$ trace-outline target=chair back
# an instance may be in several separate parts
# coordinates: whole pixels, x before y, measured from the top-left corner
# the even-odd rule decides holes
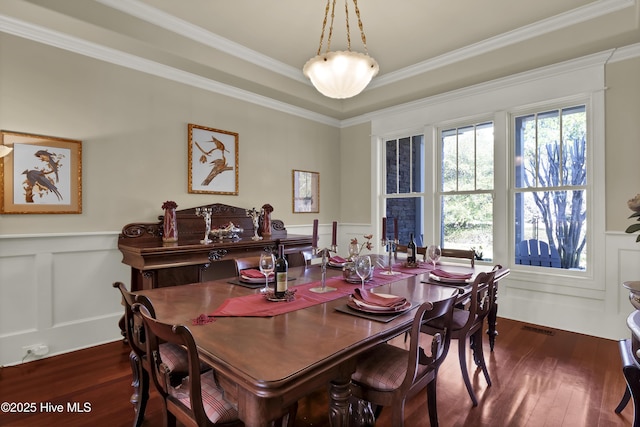
[[[558,250],[552,245],[550,245],[546,242],[533,239],[522,241],[516,245],[516,255],[515,260],[516,264],[561,268],[561,260]]]
[[[303,251],[287,254],[288,267],[294,267],[303,266],[307,268],[311,265],[311,261],[313,257],[311,250],[301,250]]]
[[[468,259],[470,262],[472,268],[475,264],[475,251],[472,249],[457,249],[441,248],[441,257],[446,258],[453,258]]]
[[[450,344],[452,332],[453,311],[456,299],[459,294],[456,289],[449,298],[435,302],[425,302],[419,307],[415,315],[409,335],[410,340],[408,366],[405,378],[399,389],[409,390],[415,383],[419,382],[418,374],[419,370],[419,365],[426,365],[429,371],[437,370],[444,360],[448,352]],[[442,329],[432,337],[430,356],[426,354],[420,344],[421,327],[428,322],[437,319],[442,326]]]
[[[488,314],[493,303],[495,292],[495,287],[494,276],[499,266],[496,266],[491,272],[478,274],[475,279],[472,286],[472,290],[470,296],[468,323],[461,329],[468,330],[476,324],[481,323]]]
[[[252,257],[235,258],[236,270],[236,275],[239,276],[241,271],[247,269],[255,269],[259,268],[260,262],[260,256],[250,256]]]
[[[170,401],[174,407],[178,407],[183,416],[177,413],[178,419],[184,420],[184,416],[195,420],[198,425],[205,425],[209,423],[202,400],[201,381],[201,371],[198,353],[194,339],[189,329],[183,325],[173,325],[161,322],[153,317],[144,305],[137,303],[132,306],[132,311],[141,315],[147,335],[146,346],[151,366],[150,370],[152,379],[158,391],[166,401]],[[170,373],[160,355],[159,342],[166,342],[181,346],[186,349],[188,360],[188,388],[180,392],[171,386]],[[188,407],[179,400],[184,397],[184,393],[188,393],[190,400],[190,407]]]
[[[125,308],[124,323],[125,321],[124,330],[126,338],[133,352],[141,359],[143,359],[146,353],[146,344],[143,321],[140,316],[132,311],[132,307],[136,302],[136,295],[128,291],[122,282],[115,282],[112,286],[120,291],[122,298],[122,302]],[[148,309],[154,316],[153,308],[149,301],[148,305]]]

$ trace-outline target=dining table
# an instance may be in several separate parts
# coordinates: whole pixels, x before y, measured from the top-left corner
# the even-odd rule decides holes
[[[442,300],[456,293],[460,301],[469,297],[471,283],[450,284],[434,281],[428,273],[432,266],[425,264],[409,267],[399,263],[392,270],[375,268],[371,279],[363,285],[368,292],[405,297],[408,305],[397,313],[385,314],[351,309],[350,299],[356,288],[362,288],[362,283],[346,280],[341,267],[333,268],[316,264],[288,269],[289,301],[272,301],[259,290],[265,283],[248,284],[240,282],[237,277],[206,282],[144,290],[135,293],[147,296],[153,305],[157,319],[165,323],[187,325],[195,340],[201,360],[212,366],[228,400],[237,406],[239,417],[247,427],[266,427],[300,399],[324,387],[328,387],[330,424],[335,427],[348,426],[349,420],[350,380],[360,354],[405,332],[410,328],[416,307],[425,302]],[[465,266],[445,263],[437,267],[455,273],[470,273],[472,277],[491,270],[492,266]],[[329,292],[317,292],[323,277],[326,287],[336,289]],[[501,268],[495,273],[498,280],[508,274],[509,269]]]

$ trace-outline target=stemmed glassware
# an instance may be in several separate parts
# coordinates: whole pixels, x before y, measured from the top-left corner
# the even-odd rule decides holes
[[[436,263],[437,263],[441,256],[441,250],[440,246],[436,245],[429,245],[427,249],[427,256],[429,260],[433,263],[434,269],[436,268]]]
[[[349,250],[349,256],[350,260],[355,261],[358,256],[360,252],[360,245],[357,243],[350,243],[348,250]]]
[[[260,270],[265,277],[265,287],[261,289],[261,293],[265,293],[271,291],[268,284],[269,278],[268,280],[269,275],[273,273],[275,266],[275,256],[271,253],[262,253],[260,256],[260,261],[259,266]]]
[[[371,259],[370,256],[358,256],[355,261],[356,265],[355,266],[357,275],[360,276],[362,289],[364,289],[365,278],[368,278],[371,273],[372,269]]]

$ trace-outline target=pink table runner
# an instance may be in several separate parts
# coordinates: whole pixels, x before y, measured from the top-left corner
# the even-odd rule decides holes
[[[324,293],[314,293],[308,289],[320,286],[320,281],[290,288],[296,291],[294,300],[289,302],[270,302],[260,293],[227,299],[208,317],[230,317],[234,316],[253,317],[269,317],[294,311],[337,299],[351,294],[354,288],[361,285],[349,283],[340,277],[326,278],[326,286],[336,288],[336,291]],[[365,289],[369,289],[410,277],[416,274],[400,273],[391,276],[382,274],[381,270],[374,270],[374,278],[365,284]]]

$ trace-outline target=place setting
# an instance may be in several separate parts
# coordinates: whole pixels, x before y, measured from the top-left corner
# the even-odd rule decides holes
[[[377,321],[388,322],[418,306],[404,297],[383,293],[376,293],[360,288],[356,288],[350,296],[346,304],[336,307],[337,311]]]

